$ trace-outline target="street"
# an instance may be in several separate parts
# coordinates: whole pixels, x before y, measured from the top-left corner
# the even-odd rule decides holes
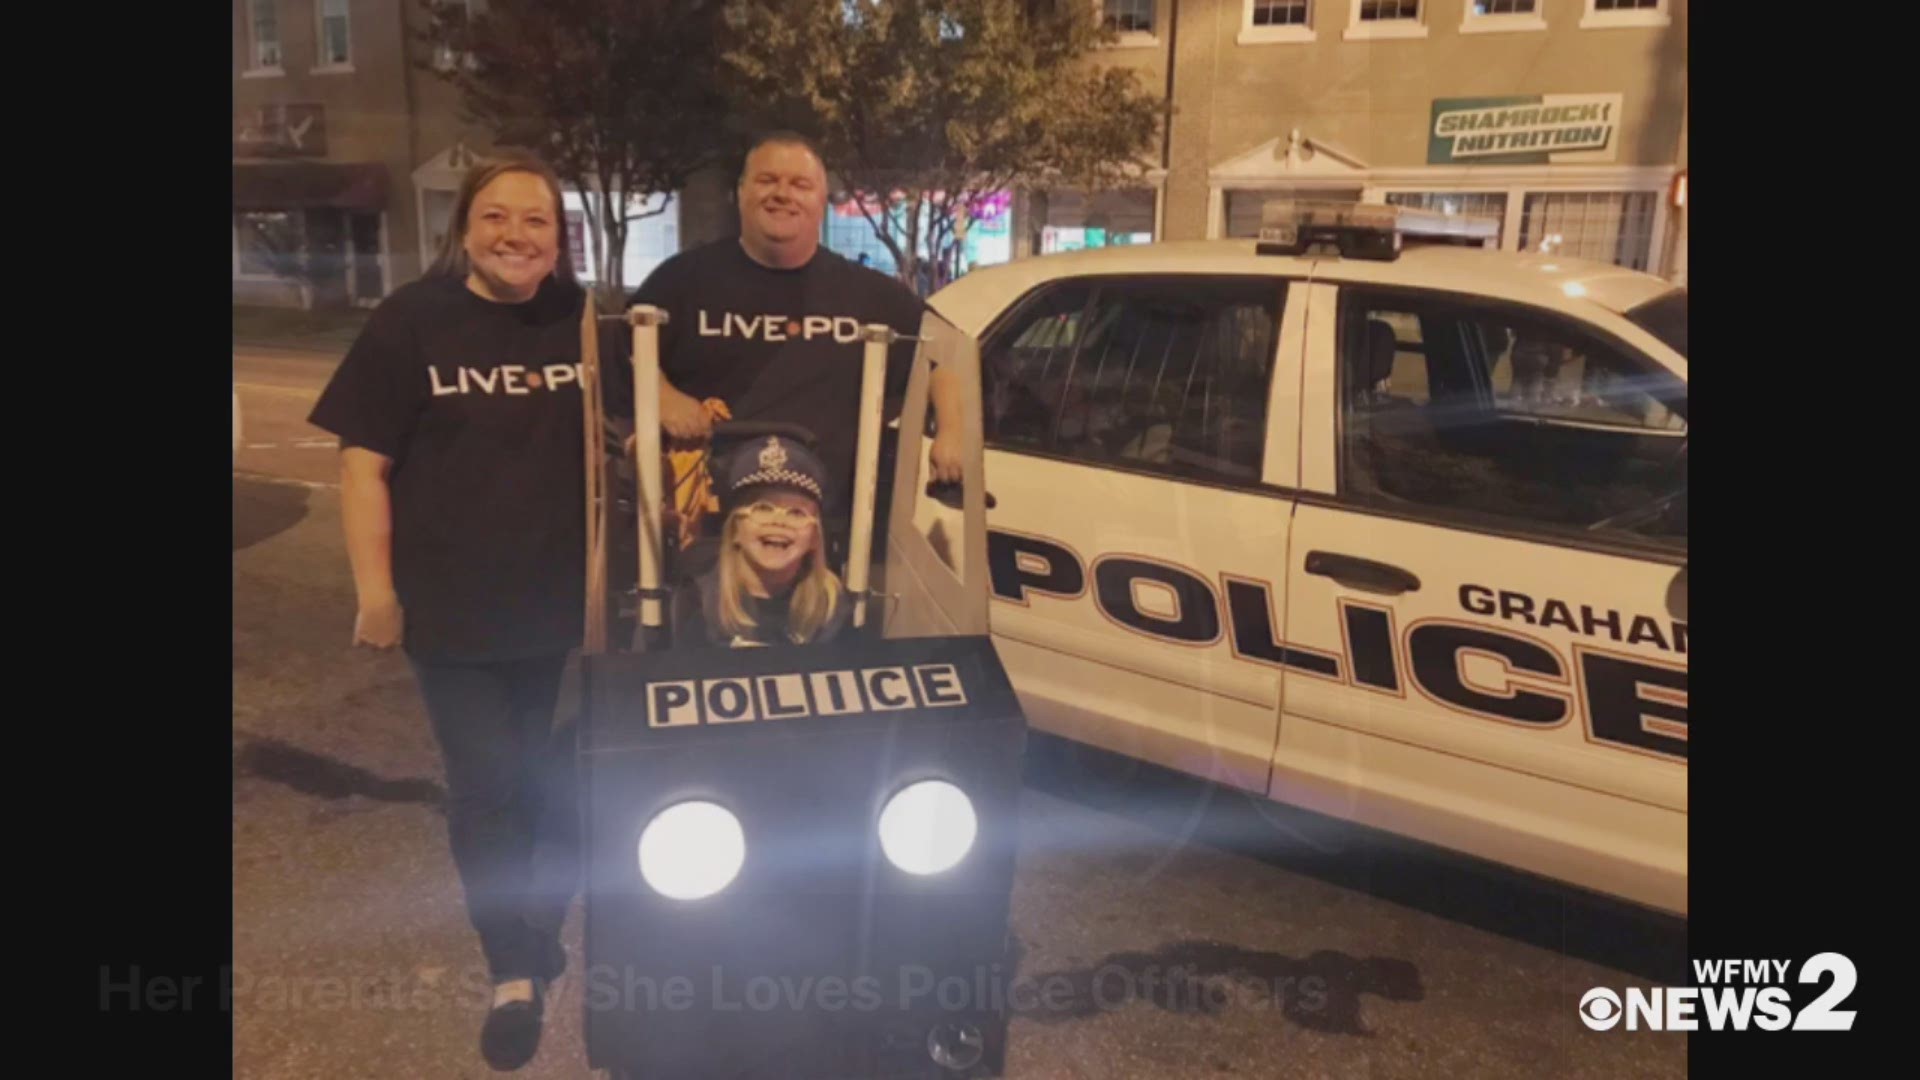
[[[1022,799],[1021,850],[1012,908],[1021,980],[1063,976],[1075,990],[1063,1007],[1020,1010],[1010,1026],[1009,1078],[1138,1077],[1685,1076],[1689,1049],[1684,1034],[1586,1030],[1575,1009],[1587,988],[1669,984],[1685,977],[1684,925],[1151,770],[1105,781],[1037,751]],[[335,442],[303,421],[338,356],[236,345],[233,365],[245,426],[233,486],[234,1075],[253,1079],[489,1076],[475,1048],[488,990],[446,841],[439,760],[403,656],[348,649],[353,596],[341,536]],[[571,961],[529,1078],[584,1077],[582,911],[577,903],[565,935]],[[1212,1008],[1177,992],[1106,993],[1179,967],[1211,987],[1313,980],[1324,991],[1288,1000],[1236,991]],[[571,681],[560,707],[578,708]]]

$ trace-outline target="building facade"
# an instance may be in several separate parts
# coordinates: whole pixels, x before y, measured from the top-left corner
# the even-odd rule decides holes
[[[323,308],[374,305],[393,288],[421,276],[444,240],[461,177],[492,146],[486,132],[462,121],[458,91],[435,73],[463,61],[417,41],[429,21],[424,0],[233,0],[233,300],[237,304]],[[679,199],[655,198],[656,214],[632,224],[624,259],[625,281],[635,283],[679,247]],[[600,239],[587,229],[579,195],[566,193],[576,273],[593,281]],[[484,11],[485,0],[465,0],[469,12]]]
[[[1086,0],[1099,5],[1121,34],[1097,59],[1130,68],[1173,105],[1159,154],[1135,190],[1010,192],[1000,216],[977,223],[967,242],[969,266],[1089,246],[1254,235],[1267,202],[1287,197],[1382,201],[1495,217],[1502,249],[1558,251],[1685,279],[1686,0]],[[370,305],[429,266],[445,234],[461,174],[490,147],[485,133],[461,121],[457,91],[435,74],[462,59],[426,54],[414,35],[427,24],[424,0],[234,0],[234,302],[319,307]],[[714,170],[634,224],[624,262],[629,286],[674,251],[735,232],[731,171]],[[835,206],[824,233],[828,246],[888,270],[892,261],[855,206]],[[578,194],[567,195],[578,273],[592,280],[599,238],[586,229]]]
[[[1267,202],[1285,197],[1381,201],[1489,216],[1501,222],[1500,248],[1555,251],[1665,274],[1684,273],[1684,225],[1676,212],[1676,180],[1685,167],[1686,0],[1102,0],[1122,36],[1109,55],[1168,92],[1173,111],[1156,186],[1155,236],[1169,240],[1252,236]]]
[[[377,302],[396,280],[418,274],[418,261],[403,258],[400,241],[414,225],[407,203],[406,176],[412,165],[409,87],[398,6],[381,0],[234,0],[233,235],[234,301],[315,308]]]
[[[1376,201],[1487,216],[1499,221],[1501,249],[1549,251],[1614,263],[1685,281],[1686,0],[1092,0],[1120,34],[1095,59],[1130,69],[1173,106],[1162,144],[1134,190],[1019,192],[1009,200],[1006,220],[987,224],[1006,241],[968,253],[972,266],[1081,247],[1255,235],[1268,202],[1291,198]],[[858,215],[828,221],[827,244],[846,253],[868,252],[883,269],[891,264]]]

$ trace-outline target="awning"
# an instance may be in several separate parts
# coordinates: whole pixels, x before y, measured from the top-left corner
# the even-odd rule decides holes
[[[387,168],[380,163],[308,163],[288,164],[234,164],[233,169],[233,205],[236,210],[257,210],[303,208],[335,208],[376,212],[386,209],[388,193]]]

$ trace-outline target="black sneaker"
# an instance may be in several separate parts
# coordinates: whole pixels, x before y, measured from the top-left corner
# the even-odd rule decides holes
[[[480,1043],[482,1057],[494,1071],[513,1071],[524,1067],[536,1054],[543,1028],[544,997],[540,984],[535,982],[533,1000],[508,1003],[491,1009],[483,1026]]]

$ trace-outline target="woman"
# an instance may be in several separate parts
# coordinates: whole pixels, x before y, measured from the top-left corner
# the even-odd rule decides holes
[[[495,989],[480,1046],[489,1065],[505,1071],[526,1064],[538,1047],[544,1004],[543,986],[565,967],[558,934],[577,879],[577,812],[572,802],[572,728],[554,733],[554,708],[568,651],[580,643],[584,620],[584,490],[579,356],[583,292],[573,279],[559,183],[550,168],[531,156],[512,154],[476,165],[461,185],[444,247],[428,275],[397,290],[377,308],[312,412],[311,421],[341,438],[343,524],[358,601],[353,644],[405,650],[416,677],[446,769],[449,842]]]
[[[744,443],[730,454],[717,473],[725,519],[716,567],[675,596],[673,619],[675,647],[723,646],[740,647],[832,641],[848,623],[850,604],[840,580],[827,566],[820,511],[826,500],[823,464],[804,444],[774,435],[762,440]]]

